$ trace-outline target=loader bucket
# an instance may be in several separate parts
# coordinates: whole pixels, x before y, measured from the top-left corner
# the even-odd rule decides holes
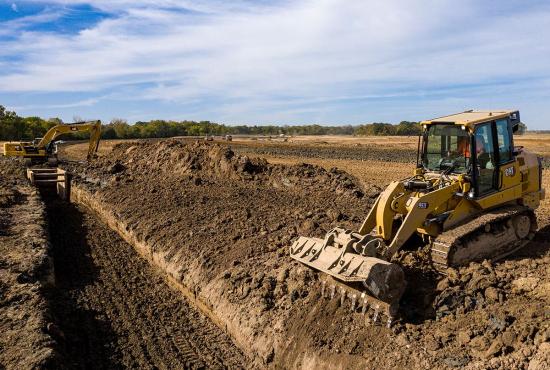
[[[352,310],[356,309],[356,302],[368,304],[384,311],[391,320],[397,313],[398,304],[406,285],[404,273],[400,266],[379,258],[366,256],[358,253],[351,247],[354,239],[349,237],[350,231],[337,228],[331,231],[324,240],[319,238],[299,237],[290,248],[290,254],[292,258],[312,268],[330,275],[333,279],[322,278],[323,290],[322,295],[328,288],[330,297],[339,294],[343,304],[345,296],[352,300]],[[344,239],[352,240],[344,245],[336,243],[334,237]]]

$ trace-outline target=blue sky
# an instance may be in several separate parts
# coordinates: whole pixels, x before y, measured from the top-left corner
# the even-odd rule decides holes
[[[208,120],[229,124],[355,124],[380,121],[420,120],[468,109],[518,108],[522,111],[522,120],[532,129],[550,129],[550,2],[546,1],[344,0],[279,1],[167,0],[72,1],[62,0],[0,1],[0,104],[25,116],[60,117],[67,122],[76,117],[107,120],[124,117],[131,122],[156,118]]]

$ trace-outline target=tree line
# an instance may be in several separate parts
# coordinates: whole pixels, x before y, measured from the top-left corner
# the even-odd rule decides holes
[[[35,138],[43,136],[50,128],[63,122],[60,119],[54,118],[46,120],[36,117],[25,117],[25,118],[18,116],[15,112],[6,110],[1,104],[0,107],[0,140],[15,140]]]
[[[416,122],[403,121],[397,124],[383,123],[373,123],[358,125],[328,126],[315,124],[309,125],[256,125],[252,126],[244,125],[227,125],[206,121],[177,121],[153,120],[145,122],[141,121],[131,124],[122,119],[114,119],[109,123],[102,126],[102,139],[112,139],[163,138],[179,136],[232,135],[353,135],[359,136],[384,135],[390,136],[397,135],[403,136],[419,135],[421,126]],[[22,140],[42,137],[51,127],[64,122],[58,118],[43,119],[39,117],[22,117],[0,105],[0,140]],[[86,138],[86,133],[77,133],[65,136],[67,140]]]
[[[143,122],[139,121],[132,125],[121,119],[115,119],[103,127],[103,136],[108,139],[123,138],[149,138],[154,137],[159,138],[179,136],[232,135],[347,135],[417,135],[421,131],[418,123],[404,121],[397,125],[385,123],[377,123],[354,126],[350,125],[339,126],[305,125],[267,125],[255,126],[241,125],[231,126],[205,121],[176,121],[154,120]]]

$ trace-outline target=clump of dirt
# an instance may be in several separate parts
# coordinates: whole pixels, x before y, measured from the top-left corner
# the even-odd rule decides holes
[[[442,355],[443,363],[450,367],[483,368],[539,368],[528,365],[534,360],[534,356],[544,343],[550,340],[549,310],[550,296],[550,278],[548,244],[535,241],[513,258],[496,264],[486,261],[457,269],[448,269],[448,275],[436,283],[432,305],[435,318],[413,327],[406,323],[403,334],[408,340],[419,341],[428,350]]]
[[[548,276],[543,274],[549,254],[547,241],[536,239],[526,250],[525,260],[536,262],[535,268],[519,259],[497,264],[475,264],[452,272],[444,279],[426,265],[422,250],[400,255],[410,283],[401,303],[403,320],[391,330],[381,326],[365,325],[365,316],[350,313],[348,305],[322,299],[317,273],[293,261],[288,255],[288,247],[297,235],[321,236],[335,226],[357,229],[381,189],[376,185],[361,187],[353,177],[336,169],[328,171],[309,165],[285,166],[237,155],[228,148],[203,143],[185,144],[172,139],[156,143],[124,144],[115,147],[112,153],[91,164],[73,164],[76,186],[89,194],[90,202],[108,210],[107,216],[121,221],[120,232],[136,238],[165,271],[194,292],[224,324],[237,342],[254,357],[267,364],[290,367],[314,367],[338,364],[350,368],[380,367],[443,368],[466,366],[524,367],[540,353],[547,353],[541,344],[548,341],[544,318],[548,316],[548,301],[544,294],[513,293],[513,286],[534,282],[517,280],[535,274],[544,292]],[[517,333],[518,343],[509,339],[508,330]],[[492,329],[494,320],[501,320],[497,329]]]
[[[39,195],[25,181],[22,161],[0,158],[0,232],[0,333],[0,368],[14,369],[55,367],[57,362],[56,345],[50,334],[51,321],[48,311],[48,304],[44,294],[44,288],[53,285],[53,272],[44,219],[44,207]]]

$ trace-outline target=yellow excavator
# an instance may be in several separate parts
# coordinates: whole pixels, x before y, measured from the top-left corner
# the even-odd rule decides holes
[[[423,247],[429,249],[431,264],[435,270],[445,274],[448,268],[465,265],[472,261],[495,260],[515,252],[533,238],[537,229],[537,221],[534,211],[546,195],[542,185],[542,160],[522,147],[513,146],[513,133],[519,129],[520,116],[517,110],[487,111],[470,111],[460,113],[421,122],[422,133],[419,137],[416,168],[412,177],[391,183],[378,197],[359,230],[355,231],[337,227],[328,232],[324,239],[305,237],[299,237],[290,248],[290,257],[322,273],[322,296],[339,297],[343,305],[349,298],[351,310],[373,314],[366,317],[371,321],[378,321],[380,313],[386,315],[388,328],[398,314],[399,301],[406,287],[405,275],[397,260],[399,250]]]
[[[13,156],[26,158],[34,162],[43,162],[47,161],[53,165],[57,165],[57,151],[55,141],[60,135],[79,132],[90,132],[89,144],[87,160],[91,160],[97,151],[99,145],[101,132],[101,121],[95,121],[77,122],[66,124],[60,124],[53,127],[47,131],[44,137],[27,142],[10,142],[4,143],[4,156]]]

